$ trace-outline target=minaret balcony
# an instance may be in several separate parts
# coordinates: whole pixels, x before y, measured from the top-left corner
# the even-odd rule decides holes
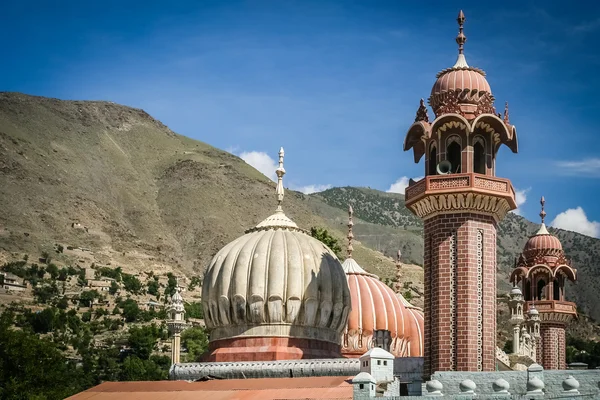
[[[415,214],[421,218],[428,218],[440,214],[462,212],[470,212],[489,215],[493,216],[498,222],[511,210],[516,209],[515,192],[510,180],[476,173],[459,173],[457,174],[431,175],[409,185],[405,191],[405,198],[406,206]]]
[[[539,313],[541,323],[547,322],[558,323],[568,323],[573,317],[577,315],[577,308],[575,303],[573,302],[554,300],[536,300],[536,301],[527,301],[527,309],[529,309],[533,304]]]

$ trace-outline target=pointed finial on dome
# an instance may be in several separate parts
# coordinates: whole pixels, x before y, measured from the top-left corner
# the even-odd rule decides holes
[[[283,165],[284,151],[283,147],[281,147],[279,153],[279,165],[276,172],[278,179],[276,191],[278,200],[277,212],[283,212],[282,207],[282,203],[284,196],[283,177],[286,172]]]
[[[348,239],[347,254],[347,258],[352,258],[352,254],[353,248],[352,244],[353,238],[353,234],[352,230],[353,226],[353,210],[351,205],[349,205],[348,212],[348,233],[347,237]]]
[[[505,107],[503,119],[504,123],[508,125],[510,123],[509,120],[509,114],[508,101],[505,102]]]
[[[463,31],[463,26],[466,19],[464,14],[461,9],[458,15],[457,20],[459,27],[459,32],[456,38],[456,41],[458,45],[458,57],[456,62],[453,68],[468,68],[468,63],[467,65],[466,59],[464,55],[464,44],[467,39]]]
[[[544,209],[545,205],[545,199],[542,195],[540,202],[541,206],[541,211],[539,215],[540,215],[542,224],[546,223],[545,222],[545,219],[546,213]]]
[[[539,230],[536,235],[549,235],[549,233],[545,225],[545,221],[546,213],[544,209],[545,205],[545,198],[542,196],[540,200],[541,208],[541,213],[540,211],[539,215],[541,218],[541,226]]]

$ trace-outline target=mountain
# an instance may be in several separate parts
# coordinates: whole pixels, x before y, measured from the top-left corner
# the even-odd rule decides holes
[[[37,257],[49,251],[58,262],[88,266],[92,264],[120,266],[127,272],[154,271],[159,273],[174,272],[189,275],[201,274],[216,251],[273,212],[276,204],[274,183],[239,158],[209,145],[177,134],[142,110],[102,101],[66,101],[13,93],[0,93],[0,264],[27,254]],[[388,280],[395,276],[394,256],[399,248],[403,255],[403,281],[414,296],[413,303],[421,306],[423,241],[421,221],[404,208],[404,196],[365,188],[343,187],[309,195],[287,190],[284,205],[285,212],[306,230],[314,226],[325,227],[345,247],[348,203],[354,207],[355,258],[366,269]],[[600,307],[596,306],[596,294],[600,287],[600,240],[571,232],[551,229],[561,240],[566,252],[580,273],[576,288],[568,288],[567,296],[577,302],[581,311],[595,319],[600,319]],[[498,234],[498,281],[500,290],[508,289],[508,274],[518,253],[538,225],[512,213],[500,224]],[[62,253],[52,252],[58,243],[67,249]]]
[[[130,272],[149,271],[200,274],[213,256],[219,249],[274,212],[276,200],[274,183],[238,157],[203,143],[177,134],[142,110],[102,101],[65,101],[14,93],[0,93],[0,241],[0,264],[28,253],[36,257],[50,251],[56,261],[86,266],[93,264],[119,266]],[[305,229],[315,226],[326,227],[334,237],[343,240],[346,228],[315,214],[312,209],[322,202],[299,193],[287,190],[284,202],[284,211]],[[354,258],[378,271],[393,271],[394,261],[357,243]],[[57,255],[52,251],[58,243],[68,250]],[[421,267],[407,266],[408,270],[419,271]]]
[[[365,244],[392,258],[400,247],[406,260],[419,265],[423,264],[422,222],[404,207],[404,196],[400,194],[388,193],[366,188],[345,187],[330,189],[311,196],[341,210],[347,208],[347,204],[352,204],[354,212],[362,221],[355,225],[355,236]],[[567,298],[577,303],[580,312],[589,316],[596,320],[600,320],[600,307],[597,300],[597,294],[600,289],[600,240],[577,233],[549,227],[549,231],[560,239],[567,256],[578,271],[578,280],[575,285],[569,285],[566,290]],[[539,230],[539,224],[533,223],[514,213],[509,213],[498,226],[497,253],[497,279],[500,296],[510,290],[509,276],[514,264],[514,260],[522,250],[528,238]]]

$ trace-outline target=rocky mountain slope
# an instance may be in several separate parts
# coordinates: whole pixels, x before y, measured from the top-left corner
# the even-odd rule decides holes
[[[14,93],[0,93],[0,263],[29,254],[39,255],[57,245],[84,249],[85,257],[73,251],[54,255],[59,262],[81,264],[120,265],[126,272],[149,271],[200,274],[216,251],[273,212],[275,207],[274,183],[236,156],[177,134],[141,110],[106,102],[57,100]],[[363,188],[344,187],[332,189],[310,196],[287,190],[284,202],[285,212],[305,229],[315,226],[325,227],[344,244],[348,204],[352,203],[355,213],[355,235],[359,242],[355,247],[355,258],[365,268],[387,279],[395,275],[393,256],[401,249],[405,264],[403,281],[411,282],[417,295],[422,279],[422,261],[423,247],[421,221],[404,208],[404,196]],[[596,293],[600,287],[600,241],[576,233],[556,230],[579,273],[577,288],[568,290],[568,296],[577,301],[582,311],[596,319],[600,319]],[[502,291],[508,288],[507,278],[514,259],[537,225],[510,213],[500,226],[498,238],[498,282]]]
[[[274,212],[276,203],[274,183],[236,156],[177,134],[141,110],[106,102],[86,101],[65,101],[13,93],[0,93],[0,256],[0,264],[28,253],[37,257],[45,251],[53,253],[56,243],[75,250],[53,255],[56,261],[81,265],[118,265],[131,272],[148,271],[200,274],[217,250]],[[305,229],[315,226],[326,227],[338,239],[343,239],[346,228],[315,214],[311,205],[321,203],[321,208],[331,208],[319,200],[288,190],[284,202],[285,212]],[[355,259],[376,271],[393,271],[394,261],[358,243],[355,247]],[[407,265],[407,271],[415,271],[418,280],[420,267]]]
[[[387,193],[365,188],[345,187],[330,189],[311,196],[339,209],[344,209],[348,203],[352,204],[355,214],[365,222],[355,225],[355,236],[367,246],[375,248],[391,258],[399,247],[410,262],[422,265],[423,255],[422,223],[404,205],[404,195]],[[576,233],[559,229],[549,228],[550,232],[556,235],[561,241],[566,254],[572,261],[573,265],[578,271],[578,283],[567,288],[567,298],[577,302],[580,311],[596,320],[600,320],[600,302],[597,294],[600,289],[600,240]],[[539,229],[539,224],[531,222],[520,216],[510,212],[499,225],[498,232],[497,262],[499,295],[510,289],[509,278],[515,259],[522,250],[528,238]]]

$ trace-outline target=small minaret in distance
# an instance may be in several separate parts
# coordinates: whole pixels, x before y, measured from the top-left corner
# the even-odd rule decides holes
[[[168,314],[167,326],[172,335],[171,358],[171,363],[174,364],[180,363],[181,338],[180,337],[181,333],[187,326],[184,316],[185,316],[185,311],[183,299],[180,293],[181,288],[177,285],[175,294],[171,298]]]
[[[396,260],[396,280],[394,284],[394,290],[395,292],[400,294],[402,290],[402,282],[401,284],[402,274],[401,252],[402,251],[398,250]]]

